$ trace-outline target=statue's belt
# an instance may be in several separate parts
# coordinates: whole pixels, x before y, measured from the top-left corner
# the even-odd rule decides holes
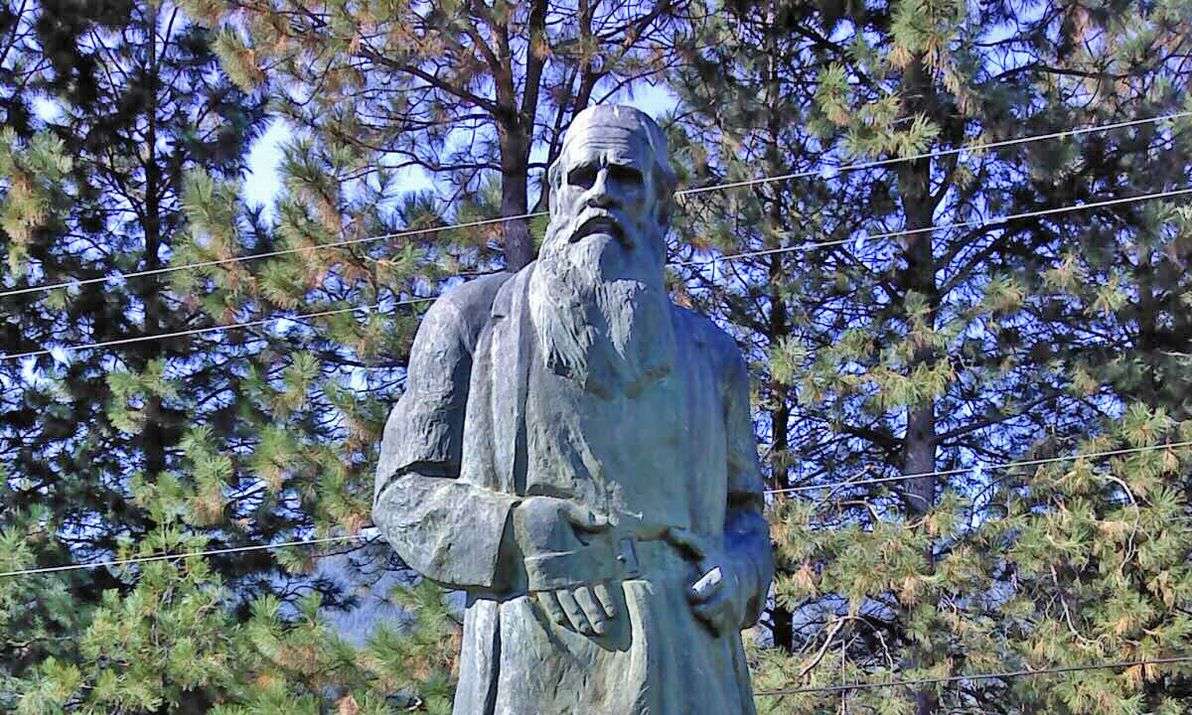
[[[602,582],[641,579],[686,572],[692,565],[680,550],[662,537],[659,530],[651,530],[641,533],[622,527],[591,536],[586,545],[574,550],[549,553],[525,559],[531,591],[552,590]]]
[[[622,580],[637,577],[643,574],[666,568],[683,560],[682,554],[670,543],[660,538],[643,538],[631,533],[627,535],[616,534],[616,560],[620,567]]]

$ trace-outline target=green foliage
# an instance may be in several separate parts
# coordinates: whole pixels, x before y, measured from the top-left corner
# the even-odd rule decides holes
[[[753,367],[768,486],[859,483],[775,497],[770,518],[780,565],[762,648],[753,654],[757,691],[1186,655],[1190,470],[1188,450],[1163,450],[1014,471],[984,465],[1084,451],[1150,446],[1180,440],[1190,417],[1187,349],[1192,339],[1186,304],[1188,251],[1181,213],[1159,202],[999,224],[996,216],[1183,186],[1188,155],[1183,131],[1147,126],[837,172],[842,163],[895,158],[1182,109],[1189,79],[1185,68],[1140,50],[1177,40],[1168,10],[1139,5],[1097,13],[1077,11],[1064,22],[1038,8],[910,0],[885,4],[722,4],[696,21],[690,61],[675,82],[683,104],[672,137],[685,174],[703,170],[725,181],[790,175],[743,191],[704,195],[680,214],[680,256],[744,253],[714,272],[698,266],[673,276],[685,299],[733,327]],[[998,712],[1099,713],[1175,711],[1189,703],[1188,668],[1173,665],[919,688],[757,697],[762,712]],[[926,230],[932,224],[966,222],[964,230]]]
[[[0,149],[0,241],[8,258],[0,277],[4,291],[34,288],[5,298],[5,352],[35,351],[59,344],[111,343],[103,349],[73,353],[65,363],[48,357],[0,364],[6,394],[0,415],[3,510],[0,525],[4,572],[131,558],[132,563],[35,574],[9,574],[0,579],[0,710],[24,712],[134,713],[206,711],[221,703],[258,703],[258,681],[317,712],[336,687],[375,713],[388,708],[356,651],[325,635],[328,615],[354,604],[343,582],[316,574],[311,551],[240,551],[242,547],[360,530],[368,521],[370,457],[391,391],[366,404],[326,341],[357,345],[369,334],[379,353],[390,345],[386,326],[327,321],[332,337],[316,340],[317,323],[291,327],[299,335],[185,334],[189,329],[273,311],[251,270],[217,262],[273,240],[238,198],[246,151],[264,120],[264,97],[242,93],[219,68],[212,36],[167,2],[67,9],[54,3],[3,7],[3,57],[16,63],[0,74],[0,94],[10,118]],[[312,637],[327,651],[316,663],[346,663],[323,683],[280,668],[257,652],[253,638],[265,637],[249,618],[251,604],[274,599],[282,608],[268,627],[296,653]],[[52,105],[54,112],[15,121],[33,95]],[[168,264],[205,263],[201,269],[127,279],[129,272],[156,272]],[[323,607],[317,618],[299,608],[298,595],[314,593]],[[35,288],[75,278],[90,279],[83,285],[47,290]],[[220,551],[212,557],[158,558],[204,549]],[[309,265],[295,279],[303,283],[327,269]],[[169,341],[136,339],[156,333],[176,333]],[[404,315],[395,321],[407,335],[412,325]],[[357,549],[372,558],[382,555],[369,545]],[[339,304],[350,296],[327,296],[324,304]]]
[[[71,161],[65,152],[63,142],[46,132],[36,134],[27,141],[22,140],[11,127],[0,128],[0,188],[3,192],[0,202],[0,228],[8,237],[8,270],[17,276],[23,272],[34,230],[59,220],[65,199],[59,185],[71,170]]]
[[[185,6],[216,32],[215,49],[232,79],[246,92],[270,86],[278,113],[297,131],[283,165],[287,194],[280,209],[280,233],[313,241],[393,233],[394,223],[414,228],[421,224],[411,212],[376,210],[406,200],[402,184],[411,180],[432,182],[437,190],[429,203],[435,223],[467,223],[474,218],[511,217],[507,223],[377,244],[391,254],[414,242],[430,251],[433,261],[489,271],[499,253],[510,267],[519,268],[531,259],[543,226],[532,227],[524,215],[547,208],[549,197],[539,157],[530,158],[535,145],[544,149],[547,165],[559,154],[562,132],[576,113],[605,95],[622,93],[645,81],[660,80],[672,53],[667,52],[683,3],[624,6],[545,2],[415,4],[382,0],[329,4],[313,15],[302,2],[239,3],[192,0]],[[537,205],[529,200],[537,187]]]
[[[1184,186],[1192,144],[1189,119],[840,171],[848,162],[892,159],[1192,108],[1179,48],[1190,30],[1186,1],[1099,7],[941,1],[607,5],[365,2],[324,6],[193,0],[94,7],[6,5],[0,29],[0,236],[3,291],[91,276],[105,281],[6,297],[0,326],[8,353],[253,320],[253,327],[2,364],[0,571],[248,546],[361,531],[369,521],[374,453],[425,302],[467,274],[519,263],[510,246],[540,242],[546,221],[443,228],[547,207],[539,159],[552,160],[573,113],[644,80],[661,82],[680,104],[665,120],[677,169],[686,185],[767,178],[752,186],[680,202],[673,253],[678,260],[741,254],[669,269],[676,299],[714,316],[738,337],[752,369],[768,487],[852,484],[774,497],[770,515],[780,568],[760,643],[749,643],[756,691],[1145,659],[1184,653],[1192,633],[1192,450],[1166,449],[1057,462],[1052,457],[1192,440],[1192,213],[1178,201],[1122,205],[1002,222],[997,217]],[[348,641],[337,621],[388,567],[385,546],[366,544],[323,562],[314,547],[228,553],[0,578],[0,710],[33,713],[449,713],[461,624],[433,584],[400,585],[387,598],[402,616],[376,626],[365,644]],[[758,697],[761,713],[1184,713],[1192,700],[1192,668],[1153,665],[923,687]],[[294,133],[284,152],[282,193],[268,213],[244,205],[241,178],[248,143],[263,128],[265,96]],[[179,267],[167,276],[126,278],[127,274]],[[992,465],[1039,458],[1027,469]],[[292,315],[360,309],[300,320]]]

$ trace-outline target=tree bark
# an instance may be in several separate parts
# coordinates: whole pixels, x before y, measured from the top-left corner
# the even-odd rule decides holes
[[[502,177],[501,215],[507,219],[503,222],[504,253],[507,271],[518,271],[533,261],[535,251],[526,216],[528,212],[528,170],[530,141],[528,136],[518,128],[504,127],[500,138]]]
[[[147,146],[144,218],[144,243],[143,266],[144,270],[154,270],[160,267],[160,251],[162,242],[161,191],[162,178],[155,151],[157,122],[159,79],[157,51],[158,12],[156,4],[150,4],[146,24],[148,51],[146,79],[149,98],[147,109]],[[145,420],[140,439],[146,477],[153,479],[166,468],[162,400],[158,394],[148,396],[145,406]],[[141,279],[140,295],[144,310],[144,330],[146,334],[161,333],[164,309],[156,283],[152,278]],[[163,349],[161,341],[146,341],[141,344],[140,366],[143,370],[153,359],[160,357]]]
[[[912,292],[925,296],[930,308],[929,321],[934,321],[939,306],[932,231],[921,231],[907,236],[904,252],[905,266],[899,273],[897,282],[903,293],[903,299]],[[906,432],[902,446],[902,474],[925,474],[935,470],[936,436],[936,419],[934,401],[925,401],[908,407]],[[931,189],[931,159],[921,159],[903,164],[899,172],[899,181],[904,213],[904,226],[909,232],[932,226],[934,206]],[[925,514],[934,506],[937,476],[923,476],[902,481],[901,496],[908,514],[914,519]],[[924,72],[922,58],[917,56],[908,67],[904,76],[904,87],[910,98],[906,104],[911,115],[925,111],[932,88]],[[930,715],[936,711],[938,704],[934,691],[926,689],[915,692],[915,715]],[[912,375],[919,366],[933,364],[935,357],[933,348],[920,346],[914,352],[907,372]],[[927,575],[934,571],[934,555],[932,547],[928,546],[924,554]],[[916,655],[914,665],[926,665],[928,659]]]
[[[495,78],[502,178],[501,214],[506,220],[502,223],[506,271],[518,271],[534,259],[535,249],[526,216],[529,212],[528,193],[530,153],[546,57],[537,48],[546,43],[547,0],[535,0],[529,10],[528,27],[530,42],[525,58],[523,95],[519,104],[513,69],[515,57],[510,48],[510,28],[506,25],[496,37],[497,56],[502,64]]]
[[[770,58],[768,72],[767,100],[769,105],[767,128],[772,156],[775,163],[780,161],[780,140],[786,118],[781,111],[782,94],[776,59],[778,52],[775,27],[778,12],[776,4],[772,2],[767,15],[767,20],[771,27],[766,40]],[[772,438],[770,481],[773,488],[789,487],[787,453],[789,448],[790,406],[786,393],[774,395],[777,405],[770,413]],[[786,305],[781,288],[786,278],[783,269],[783,254],[772,254],[768,268],[768,282],[770,306],[767,329],[771,346],[777,344],[789,335],[791,330]],[[776,604],[771,615],[775,645],[792,654],[795,649],[794,639],[793,612]],[[779,185],[771,199],[768,212],[772,229],[784,225],[783,187]],[[783,173],[782,166],[771,166],[770,175]],[[780,393],[780,387],[776,385],[774,390]]]
[[[789,438],[788,433],[791,413],[789,405],[784,395],[776,397],[780,405],[770,412],[772,437],[770,486],[774,488],[784,488],[788,486],[786,456],[789,446]],[[771,615],[773,629],[774,645],[790,653],[795,651],[793,620],[793,612],[775,603]],[[772,278],[771,308],[769,329],[772,341],[789,335],[789,327],[786,316],[786,307],[779,297],[777,287]],[[772,275],[780,259],[775,255],[771,270]],[[780,468],[774,464],[774,460],[783,460]]]

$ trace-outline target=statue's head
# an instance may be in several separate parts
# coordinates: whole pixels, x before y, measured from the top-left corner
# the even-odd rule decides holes
[[[601,241],[615,240],[623,250],[644,253],[640,258],[657,262],[659,270],[665,254],[665,236],[677,178],[668,161],[665,136],[649,115],[631,107],[599,105],[580,112],[574,119],[566,135],[558,158],[548,171],[550,186],[550,224],[543,251],[560,250],[559,242],[573,244],[590,239]]]
[[[676,359],[670,303],[664,286],[665,238],[676,177],[668,162],[664,136],[654,120],[636,109],[620,106],[598,106],[583,111],[573,120],[556,162],[550,167],[550,224],[530,286],[530,310],[548,368],[600,396],[636,395],[646,386],[670,372]]]

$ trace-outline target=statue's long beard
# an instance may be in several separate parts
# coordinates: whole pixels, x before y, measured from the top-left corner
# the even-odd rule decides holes
[[[663,237],[658,228],[632,226],[635,249],[628,250],[611,236],[592,236],[573,243],[560,234],[564,227],[552,225],[530,283],[529,308],[547,368],[574,381],[587,391],[608,399],[619,394],[632,397],[673,370],[676,349],[669,301],[662,282],[661,250]]]

